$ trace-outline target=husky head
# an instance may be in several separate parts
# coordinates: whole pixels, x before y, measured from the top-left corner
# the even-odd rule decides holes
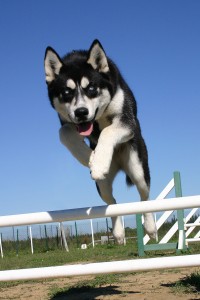
[[[87,136],[89,136],[93,129],[93,122],[101,117],[110,102],[113,95],[113,85],[110,79],[110,67],[111,65],[99,41],[95,40],[88,51],[74,51],[68,54],[62,59],[59,56],[51,47],[47,47],[45,55],[45,68],[46,80],[48,87],[49,97],[52,105],[58,113],[60,118],[63,123],[68,122],[75,124],[80,134]]]

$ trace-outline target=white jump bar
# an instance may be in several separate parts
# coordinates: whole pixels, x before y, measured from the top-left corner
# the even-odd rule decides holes
[[[53,211],[33,213],[15,215],[3,216],[0,217],[0,227],[16,226],[46,223],[56,222],[60,222],[72,220],[91,219],[105,217],[109,217],[123,215],[128,215],[140,213],[150,212],[154,212],[172,210],[192,208],[200,207],[200,195],[196,196],[184,197],[159,200],[152,200],[140,202],[136,202],[121,204],[116,204],[105,206],[101,206],[80,208],[74,209]]]
[[[192,242],[190,243],[195,242],[200,242],[200,238],[186,238],[186,243],[189,243]]]
[[[0,281],[27,280],[37,279],[52,278],[64,277],[75,276],[92,275],[103,274],[115,273],[147,271],[165,269],[169,269],[200,266],[200,255],[186,255],[184,256],[179,256],[165,257],[142,259],[126,260],[122,261],[104,262],[99,263],[79,264],[72,265],[38,268],[24,269],[12,270],[0,271]]]
[[[200,226],[200,223],[187,223],[183,225],[186,227],[193,227]]]

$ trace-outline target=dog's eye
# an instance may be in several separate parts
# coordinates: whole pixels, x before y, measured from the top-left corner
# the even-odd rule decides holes
[[[66,89],[64,92],[65,95],[68,95],[70,93],[69,89]]]
[[[64,95],[67,96],[73,94],[73,90],[69,88],[66,88],[64,91]]]
[[[90,84],[86,89],[86,93],[88,97],[96,97],[98,93],[98,88],[94,85]]]
[[[92,92],[93,91],[97,89],[92,85],[90,85],[88,89],[88,90]]]
[[[62,99],[64,102],[68,102],[69,101],[73,98],[74,94],[74,91],[73,90],[69,88],[65,88],[62,93]]]

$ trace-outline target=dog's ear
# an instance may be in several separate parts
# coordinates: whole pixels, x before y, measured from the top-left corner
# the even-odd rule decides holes
[[[99,71],[100,72],[106,73],[109,72],[109,68],[108,61],[106,55],[102,46],[98,40],[94,40],[94,41],[91,46],[89,50],[89,53],[87,63],[91,65],[94,69]]]
[[[55,78],[55,75],[58,75],[61,68],[63,64],[59,56],[51,47],[47,47],[45,54],[44,64],[45,68],[46,80],[47,84],[51,83]]]

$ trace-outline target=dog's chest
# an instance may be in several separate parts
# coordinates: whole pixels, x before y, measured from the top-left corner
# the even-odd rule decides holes
[[[90,141],[96,144],[98,143],[98,140],[102,130],[106,127],[110,125],[111,124],[111,120],[110,122],[109,118],[101,118],[100,120],[96,120],[94,123],[94,128],[92,133],[90,137],[89,138]]]
[[[111,124],[111,121],[109,117],[104,117],[102,118],[97,121],[97,122],[100,133],[103,129]]]

